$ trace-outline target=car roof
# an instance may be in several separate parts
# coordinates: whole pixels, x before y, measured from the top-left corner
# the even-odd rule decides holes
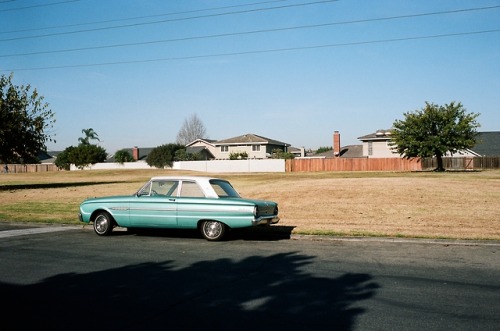
[[[211,185],[210,180],[220,180],[225,182],[229,182],[227,180],[212,177],[204,176],[159,176],[155,177],[152,177],[150,181],[189,181],[193,181],[197,183],[202,189],[204,193],[206,198],[218,198],[218,194],[215,191]]]
[[[220,178],[216,178],[207,176],[156,176],[151,178],[151,180],[185,180],[202,181],[217,180],[221,180]]]

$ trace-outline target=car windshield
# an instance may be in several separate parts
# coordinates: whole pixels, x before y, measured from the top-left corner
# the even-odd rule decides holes
[[[231,185],[229,182],[222,180],[210,180],[210,183],[212,187],[217,194],[220,198],[240,198],[239,194],[237,192]]]

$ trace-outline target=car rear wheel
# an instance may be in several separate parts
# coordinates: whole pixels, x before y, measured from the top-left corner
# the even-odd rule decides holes
[[[112,232],[113,228],[113,222],[112,218],[110,214],[106,212],[99,212],[96,216],[93,223],[93,226],[95,233],[101,236],[106,236],[110,234]]]
[[[214,241],[221,240],[223,237],[226,231],[226,225],[220,222],[216,221],[203,221],[201,225],[201,232],[204,238],[210,241]]]

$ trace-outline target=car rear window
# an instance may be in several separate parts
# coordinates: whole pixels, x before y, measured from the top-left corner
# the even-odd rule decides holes
[[[212,187],[217,194],[220,198],[238,198],[240,197],[236,190],[233,188],[229,182],[221,180],[210,180],[210,183]]]

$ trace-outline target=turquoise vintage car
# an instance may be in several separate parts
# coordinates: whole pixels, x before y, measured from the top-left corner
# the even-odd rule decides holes
[[[125,196],[98,197],[85,200],[80,204],[79,220],[86,223],[93,223],[94,232],[101,236],[109,235],[116,226],[128,228],[160,228],[183,229],[199,229],[204,238],[211,241],[221,240],[229,229],[249,227],[279,223],[277,202],[241,198],[237,192],[227,180],[211,177],[183,176],[181,177],[153,177],[134,194]]]

